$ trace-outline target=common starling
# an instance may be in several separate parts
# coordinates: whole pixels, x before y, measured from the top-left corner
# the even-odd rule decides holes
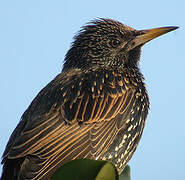
[[[50,179],[55,170],[68,161],[73,159],[84,158],[107,160],[113,162],[121,173],[136,149],[142,134],[149,107],[149,100],[147,92],[145,88],[144,79],[141,73],[138,65],[140,57],[141,47],[147,42],[161,35],[173,30],[177,29],[177,27],[165,27],[146,30],[136,30],[121,23],[110,19],[97,19],[84,26],[80,32],[75,36],[74,41],[66,55],[62,72],[57,76],[44,88],[39,93],[24,113],[19,123],[13,132],[8,142],[2,158],[3,169],[2,176],[3,180],[43,179],[45,180]]]

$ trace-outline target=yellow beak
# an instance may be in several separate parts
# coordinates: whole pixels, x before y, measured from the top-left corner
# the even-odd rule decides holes
[[[127,51],[128,51],[140,45],[144,44],[149,41],[157,37],[169,32],[177,29],[179,27],[175,26],[171,26],[169,27],[163,27],[150,29],[138,31],[141,34],[139,35],[138,35],[131,41],[127,44],[127,49],[126,47]]]

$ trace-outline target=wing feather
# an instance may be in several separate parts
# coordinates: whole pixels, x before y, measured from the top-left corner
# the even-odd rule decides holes
[[[23,167],[30,167],[32,174],[32,178],[39,179],[44,177],[48,172],[52,172],[55,168],[72,159],[81,158],[85,158],[86,157],[96,159],[103,155],[115,138],[118,133],[125,127],[126,120],[134,103],[136,87],[126,84],[129,80],[122,74],[118,73],[117,75],[107,70],[102,72],[97,71],[85,72],[70,72],[59,75],[45,88],[38,95],[28,109],[23,118],[25,125],[19,126],[22,128],[18,130],[19,137],[12,137],[8,147],[11,150],[6,150],[6,154],[4,155],[4,159],[8,158],[13,159],[30,156],[31,155],[36,156],[39,160],[37,163],[38,167],[34,169],[31,168],[34,162],[27,160],[27,164]],[[31,112],[35,109],[38,109],[38,114],[36,114],[32,117],[29,112]],[[25,124],[26,118],[29,119]],[[47,111],[43,112],[45,108]]]

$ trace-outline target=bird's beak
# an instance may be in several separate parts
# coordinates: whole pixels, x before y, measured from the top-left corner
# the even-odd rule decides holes
[[[128,51],[140,45],[142,45],[151,40],[157,37],[169,32],[177,29],[179,27],[175,26],[172,26],[168,27],[163,27],[150,29],[137,31],[139,35],[138,35],[132,40],[127,44],[127,49],[126,47],[127,51]]]

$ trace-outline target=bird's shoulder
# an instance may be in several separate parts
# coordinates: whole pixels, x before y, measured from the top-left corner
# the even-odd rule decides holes
[[[77,69],[62,73],[54,79],[52,87],[56,87],[49,90],[52,97],[49,102],[55,101],[52,104],[56,103],[60,108],[62,114],[65,120],[69,123],[78,121],[79,122],[84,122],[88,123],[106,120],[106,121],[111,119],[117,115],[121,109],[121,106],[124,110],[123,103],[128,104],[133,97],[136,91],[140,91],[145,88],[141,77],[134,72],[130,72],[128,68],[122,69],[121,70],[117,69],[96,68],[92,68],[85,71],[82,71]]]
[[[117,70],[105,68],[99,68],[97,67],[82,71],[79,69],[72,69],[61,73],[52,80],[46,87],[42,89],[32,102],[28,108],[23,115],[23,117],[29,117],[32,119],[57,110],[58,108],[66,122],[71,123],[75,121],[82,122],[91,122],[99,120],[109,120],[108,116],[103,116],[104,112],[100,117],[101,112],[98,110],[101,106],[107,113],[110,106],[116,105],[117,101],[121,103],[120,97],[126,96],[121,100],[127,99],[135,93],[139,88],[143,89],[144,87],[141,76],[137,76],[135,72],[130,72],[128,68]]]

